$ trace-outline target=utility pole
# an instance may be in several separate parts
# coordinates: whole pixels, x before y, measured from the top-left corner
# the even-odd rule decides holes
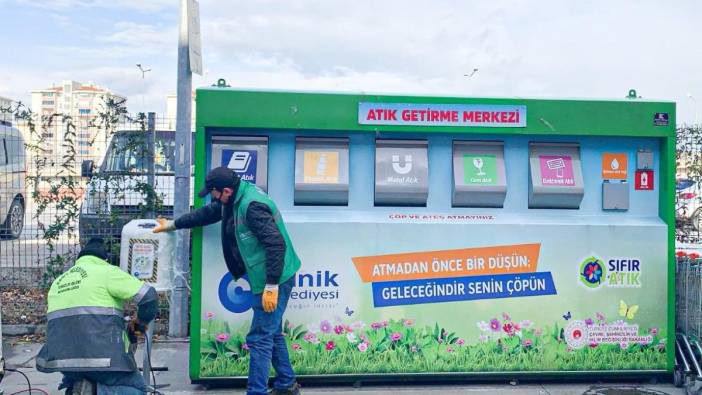
[[[180,0],[180,7],[181,15],[180,22],[178,50],[177,89],[177,112],[175,141],[176,145],[175,156],[174,219],[190,211],[190,202],[191,188],[190,184],[191,168],[191,113],[192,75],[189,56],[188,11],[188,0]],[[186,229],[176,231],[176,246],[174,268],[173,289],[169,315],[169,337],[182,338],[187,337],[188,329],[188,293],[190,245],[190,231]]]

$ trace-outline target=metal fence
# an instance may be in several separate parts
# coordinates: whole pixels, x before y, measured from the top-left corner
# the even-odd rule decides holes
[[[5,119],[0,126],[0,284],[4,324],[40,324],[45,310],[45,291],[53,279],[72,265],[83,241],[95,236],[103,237],[111,247],[112,259],[118,259],[120,234],[123,225],[135,218],[172,217],[173,200],[175,133],[171,128],[175,121],[153,114],[128,115],[119,104],[92,116],[81,113],[70,116],[51,114],[34,114],[21,107],[1,109]],[[166,294],[162,299],[162,316],[167,316],[168,300]]]

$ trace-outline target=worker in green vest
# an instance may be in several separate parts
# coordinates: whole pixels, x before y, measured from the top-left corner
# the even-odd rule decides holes
[[[294,277],[300,266],[300,261],[292,245],[281,216],[274,202],[259,188],[243,180],[228,167],[217,167],[207,174],[204,187],[199,194],[200,198],[211,194],[212,203],[172,221],[160,219],[160,226],[154,229],[155,233],[203,226],[221,221],[221,237],[223,256],[228,269],[234,278],[238,279],[247,274],[253,296],[252,305],[254,314],[247,340],[250,351],[250,359],[247,395],[299,395],[300,391],[289,358],[287,346],[283,335],[282,320],[294,283]],[[268,392],[268,380],[271,362],[276,372],[276,376],[272,390]]]
[[[47,298],[48,307],[47,318],[47,339],[36,359],[37,370],[47,373],[61,372],[65,376],[60,389],[66,388],[66,394],[119,394],[128,395],[145,394],[146,388],[143,377],[138,371],[130,345],[135,340],[135,333],[144,331],[147,324],[155,318],[158,307],[156,291],[150,286],[107,262],[108,252],[102,238],[92,238],[80,252],[74,266],[55,280],[51,285]],[[126,326],[123,309],[126,300],[133,300],[138,307],[137,316]]]

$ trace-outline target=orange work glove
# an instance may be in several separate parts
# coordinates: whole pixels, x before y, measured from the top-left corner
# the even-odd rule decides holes
[[[275,285],[267,284],[264,289],[262,297],[262,305],[265,312],[270,313],[276,310],[278,302],[278,286],[276,283]]]
[[[169,232],[172,231],[176,230],[176,229],[174,221],[163,218],[160,217],[155,220],[158,222],[158,226],[157,226],[153,229],[153,233]]]

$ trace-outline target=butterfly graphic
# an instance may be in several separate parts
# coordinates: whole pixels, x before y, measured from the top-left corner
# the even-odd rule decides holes
[[[570,311],[566,312],[568,313],[562,315],[563,318],[567,321],[571,319],[572,317],[572,315]]]
[[[348,306],[345,309],[345,314],[350,317],[355,311],[350,309]]]
[[[630,320],[634,319],[635,315],[639,309],[639,305],[631,305],[627,306],[627,304],[622,300],[620,300],[619,309],[618,311],[620,316]]]

